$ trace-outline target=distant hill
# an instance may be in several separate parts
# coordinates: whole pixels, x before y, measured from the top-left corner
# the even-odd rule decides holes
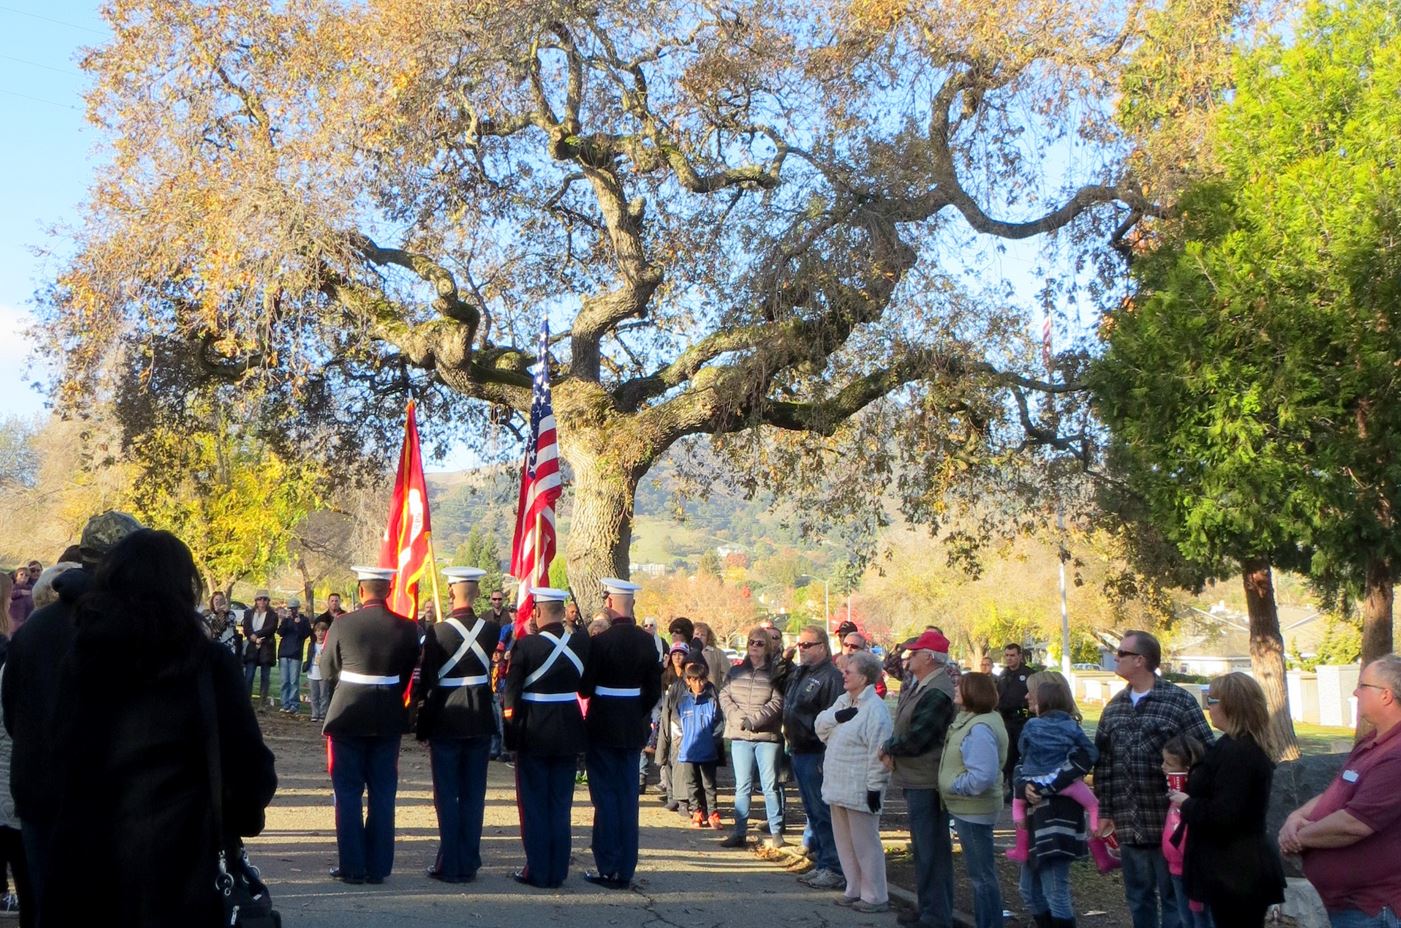
[[[681,482],[674,463],[669,457],[661,460],[643,480],[637,494],[631,556],[633,563],[658,563],[671,566],[680,561],[694,567],[703,552],[722,545],[741,547],[755,556],[763,556],[785,546],[801,547],[796,530],[786,526],[783,513],[775,509],[768,495],[746,500],[739,491],[717,484],[705,499],[680,499]],[[519,471],[517,465],[500,465],[475,470],[427,474],[434,534],[438,550],[446,555],[464,540],[473,527],[495,534],[504,555],[509,551],[517,501]],[[565,467],[566,490],[558,517],[562,535],[568,532],[571,511],[569,485],[571,474]]]

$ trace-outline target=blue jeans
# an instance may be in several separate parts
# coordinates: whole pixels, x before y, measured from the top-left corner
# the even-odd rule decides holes
[[[953,866],[948,814],[936,789],[916,789],[906,788],[904,792],[907,803],[916,874],[916,890],[920,927],[925,928],[953,928]]]
[[[1121,848],[1122,875],[1133,928],[1183,928],[1168,867],[1159,845],[1139,846],[1124,844]]]
[[[791,765],[808,821],[805,835],[816,869],[826,869],[838,873],[842,872],[833,837],[830,808],[822,799],[823,772],[822,767],[824,756],[823,752],[791,754]]]
[[[965,866],[972,886],[975,922],[975,928],[1003,928],[1003,900],[998,879],[993,839],[994,825],[970,822],[953,816],[952,820],[961,844]]]
[[[394,854],[395,801],[397,792],[400,737],[396,735],[373,737],[331,735],[330,740],[330,770],[335,801],[335,819],[339,866],[345,876],[383,879],[391,873]],[[362,815],[362,800],[368,792],[368,811]]]
[[[245,680],[251,697],[256,671],[261,671],[260,691],[259,699],[265,699],[269,698],[271,666],[265,665],[259,665],[254,662],[244,663]]]
[[[741,833],[747,831],[755,769],[757,766],[765,804],[765,811],[770,834],[774,836],[780,835],[782,830],[782,808],[776,784],[778,758],[780,745],[775,742],[732,740],[731,745],[732,764],[736,781],[734,805],[737,831]]]
[[[1024,902],[1030,914],[1037,916],[1049,913],[1053,919],[1074,919],[1075,913],[1071,898],[1069,877],[1070,861],[1064,857],[1044,862],[1037,866],[1023,863],[1020,874],[1019,889]]]
[[[292,712],[298,711],[300,703],[300,680],[301,662],[298,658],[281,657],[279,663],[281,686],[281,705],[284,710]]]
[[[1215,928],[1210,913],[1203,905],[1202,911],[1194,912],[1190,906],[1190,901],[1185,889],[1185,883],[1183,877],[1174,875],[1171,877],[1181,923],[1186,928]]]
[[[1376,916],[1371,916],[1357,909],[1331,909],[1327,911],[1331,928],[1401,928],[1401,918],[1389,908],[1384,907]]]

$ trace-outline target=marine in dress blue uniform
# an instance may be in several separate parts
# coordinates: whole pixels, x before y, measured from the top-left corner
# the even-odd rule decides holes
[[[606,597],[605,604],[612,626],[592,639],[581,692],[589,700],[586,726],[589,742],[586,758],[590,796],[595,811],[591,845],[597,870],[583,874],[586,881],[609,888],[621,889],[630,887],[637,865],[639,836],[638,815],[639,790],[634,786],[642,752],[649,733],[651,710],[660,697],[660,667],[653,637],[634,622],[633,601],[638,585],[610,577],[602,580]]]
[[[385,604],[393,568],[355,567],[361,608],[340,617],[328,632],[320,659],[323,676],[335,688],[323,730],[328,737],[328,763],[334,794],[339,866],[331,870],[332,877],[353,883],[380,883],[392,871],[395,809],[400,741],[409,721],[404,697],[419,655],[417,624],[390,611]],[[368,792],[368,813],[362,818],[362,797]]]
[[[513,646],[507,680],[504,715],[506,748],[516,751],[517,798],[527,865],[513,875],[515,881],[539,887],[559,887],[567,876],[571,845],[571,814],[577,756],[586,751],[587,739],[578,695],[590,643],[586,632],[566,633],[563,623],[565,591],[549,588],[533,588],[537,634],[519,636]]]
[[[453,609],[444,622],[434,625],[425,638],[421,678],[423,702],[418,718],[417,738],[429,742],[435,808],[439,824],[440,848],[434,864],[425,875],[451,884],[472,881],[481,865],[480,847],[491,739],[495,731],[490,655],[497,645],[500,629],[496,622],[476,616],[473,607],[479,591],[478,583],[485,570],[452,566],[446,569]]]

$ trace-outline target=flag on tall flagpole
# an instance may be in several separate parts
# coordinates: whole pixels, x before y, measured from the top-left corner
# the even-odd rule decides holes
[[[415,402],[408,403],[405,431],[386,529],[379,558],[379,566],[395,568],[396,572],[387,606],[391,611],[411,619],[418,619],[418,587],[426,572],[434,568],[430,556],[430,537],[431,529],[427,493],[417,428]]]
[[[522,467],[516,524],[512,542],[511,573],[519,581],[515,633],[520,634],[533,608],[532,586],[548,586],[549,567],[556,553],[555,503],[562,493],[555,420],[553,413],[548,370],[548,322],[542,323],[534,381],[529,431]]]

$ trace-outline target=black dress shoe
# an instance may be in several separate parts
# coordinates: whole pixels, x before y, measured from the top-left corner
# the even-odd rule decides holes
[[[527,877],[524,869],[513,872],[512,875],[512,879],[516,882],[524,885],[537,886],[529,877]]]
[[[454,884],[467,881],[462,878],[447,875],[441,870],[434,868],[428,868],[425,872],[425,876],[431,879],[446,883],[450,883]]]
[[[366,883],[374,885],[384,884],[384,877],[367,876],[365,880]]]
[[[594,885],[617,890],[630,888],[630,883],[613,876],[603,875],[588,871],[586,871],[581,875],[585,881]]]
[[[332,879],[336,879],[348,884],[362,884],[366,881],[364,877],[351,876],[345,875],[340,867],[330,868],[329,874]]]

